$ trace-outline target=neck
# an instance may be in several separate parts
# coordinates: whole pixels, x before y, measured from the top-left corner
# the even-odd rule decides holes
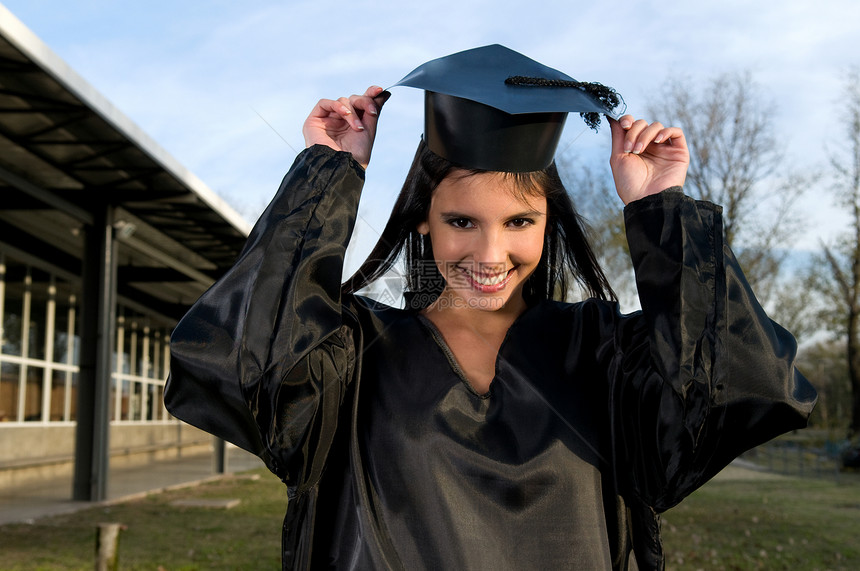
[[[440,321],[456,322],[460,326],[466,327],[472,330],[481,332],[506,331],[513,322],[528,308],[521,294],[514,295],[502,306],[497,309],[468,307],[462,298],[458,298],[456,294],[446,288],[435,302],[422,311],[426,316],[435,322]]]

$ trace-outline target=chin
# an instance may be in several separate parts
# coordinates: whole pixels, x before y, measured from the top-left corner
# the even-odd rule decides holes
[[[519,305],[522,301],[522,287],[513,290],[489,293],[472,290],[467,291],[451,289],[448,296],[444,296],[444,300],[440,297],[440,309],[446,308],[494,312],[499,311],[507,307],[512,303]]]

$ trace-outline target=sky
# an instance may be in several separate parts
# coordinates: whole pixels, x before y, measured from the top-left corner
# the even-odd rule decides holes
[[[360,93],[372,83],[388,88],[417,66],[436,57],[487,44],[499,43],[581,80],[606,83],[623,95],[630,113],[647,119],[647,104],[656,100],[669,78],[681,78],[697,86],[721,73],[748,72],[761,85],[789,165],[807,173],[825,167],[827,156],[845,139],[838,100],[849,68],[860,65],[860,3],[855,0],[723,0],[719,2],[620,1],[601,3],[573,0],[518,2],[472,0],[320,2],[316,0],[176,1],[127,2],[100,0],[0,0],[8,9],[78,73],[177,160],[251,222],[260,214],[304,143],[300,125],[318,99]],[[384,226],[422,131],[422,93],[415,89],[397,86],[383,112],[347,266],[356,266]],[[798,240],[797,247],[814,248],[848,221],[818,189],[811,188],[802,207],[810,216],[809,230]],[[568,121],[560,147],[593,160],[608,160],[608,128],[595,135],[579,121]]]

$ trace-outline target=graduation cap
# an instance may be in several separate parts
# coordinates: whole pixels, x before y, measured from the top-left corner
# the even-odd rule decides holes
[[[580,112],[590,126],[596,129],[602,113],[612,116],[621,99],[612,89],[596,83],[583,83],[501,45],[496,44],[464,51],[427,62],[414,70],[396,84],[425,90],[425,117],[424,138],[431,151],[462,167],[496,171],[525,172],[545,169],[552,162],[568,112]]]

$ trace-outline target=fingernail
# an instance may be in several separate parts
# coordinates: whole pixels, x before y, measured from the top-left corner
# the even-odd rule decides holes
[[[378,110],[374,107],[369,107],[367,111],[368,111],[369,114],[376,116],[378,115]]]
[[[624,152],[628,153],[632,151],[633,149],[633,142],[629,141],[626,141],[624,147]]]
[[[632,152],[637,155],[641,153],[644,147],[642,143],[637,143]]]
[[[624,119],[622,120],[621,120],[620,124],[622,128],[627,129],[631,127],[632,126],[632,122],[628,119]]]
[[[655,143],[660,143],[663,139],[663,135],[661,134],[659,134],[655,137],[654,142]]]

